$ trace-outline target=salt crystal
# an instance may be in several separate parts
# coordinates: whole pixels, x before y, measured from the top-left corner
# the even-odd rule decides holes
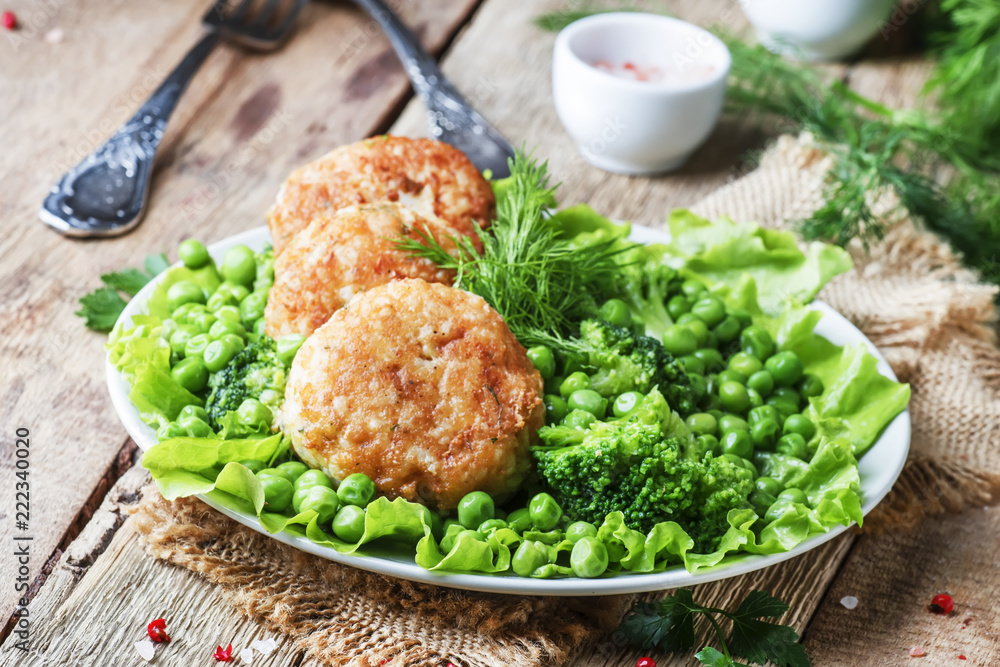
[[[912,657],[922,657],[926,655],[925,649],[918,645],[914,645],[909,651],[909,655]]]
[[[274,638],[270,638],[263,640],[255,640],[250,644],[251,648],[256,650],[266,656],[273,652],[276,648],[277,644]]]
[[[56,44],[62,42],[64,38],[64,33],[63,29],[57,27],[50,30],[46,33],[45,38],[46,42],[53,44]]]
[[[248,664],[252,663],[254,655],[252,648],[243,648],[240,653],[239,656],[242,662]]]
[[[839,601],[846,609],[851,610],[855,609],[858,605],[859,601],[857,597],[851,596],[845,596]]]
[[[135,642],[134,646],[141,657],[147,662],[152,660],[154,656],[155,650],[154,644],[151,640],[147,639],[141,641]]]

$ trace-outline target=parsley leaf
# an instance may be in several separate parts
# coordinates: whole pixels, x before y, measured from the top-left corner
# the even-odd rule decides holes
[[[86,328],[104,332],[110,331],[127,304],[127,299],[122,298],[122,294],[132,297],[157,275],[169,267],[169,263],[165,254],[161,254],[147,256],[144,262],[145,271],[134,268],[104,274],[100,277],[105,286],[91,292],[80,299],[81,309],[74,314],[84,318]]]
[[[716,649],[711,647],[706,647],[695,654],[695,658],[708,667],[736,667],[740,665]]]
[[[629,643],[647,648],[657,648],[669,652],[689,651],[694,645],[693,611],[695,607],[690,589],[680,589],[675,596],[668,596],[656,603],[641,603],[631,610],[619,628],[619,633]]]

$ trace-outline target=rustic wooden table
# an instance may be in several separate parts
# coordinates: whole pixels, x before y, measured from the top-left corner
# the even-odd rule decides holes
[[[205,1],[183,0],[167,3],[83,0],[9,1],[22,26],[3,38],[0,195],[5,230],[0,239],[2,366],[0,373],[0,526],[0,620],[7,621],[20,597],[30,598],[30,652],[20,651],[8,623],[0,656],[3,665],[100,665],[140,663],[131,648],[150,609],[184,609],[169,664],[201,664],[218,626],[240,646],[265,633],[256,622],[237,617],[203,579],[145,557],[120,509],[147,479],[108,398],[104,378],[103,336],[86,331],[74,313],[79,297],[97,285],[101,273],[129,266],[192,235],[209,242],[258,225],[287,172],[335,146],[385,131],[408,135],[426,134],[423,114],[395,57],[374,24],[345,2],[318,2],[307,7],[295,38],[277,54],[259,57],[225,45],[213,54],[182,100],[160,151],[148,217],[138,230],[120,239],[81,242],[61,237],[39,224],[35,213],[49,185],[125,120],[197,38]],[[816,665],[903,664],[913,643],[932,642],[942,663],[968,652],[969,664],[999,664],[995,547],[1000,536],[1000,512],[975,511],[926,523],[919,532],[902,532],[875,537],[846,534],[812,553],[764,571],[699,588],[697,596],[722,603],[755,587],[769,589],[792,604],[788,620],[800,630]],[[740,159],[747,149],[764,147],[767,137],[744,119],[726,119],[689,165],[677,173],[654,179],[616,177],[583,163],[555,117],[550,94],[549,66],[553,37],[534,28],[529,21],[540,12],[575,7],[575,1],[429,0],[398,3],[401,13],[431,51],[443,53],[444,68],[468,97],[508,137],[548,157],[565,202],[585,201],[609,215],[656,226],[669,208],[691,204],[750,167]],[[835,69],[850,85],[893,105],[913,104],[927,68],[921,62],[882,59]],[[735,2],[675,0],[668,7],[684,19],[747,31]],[[946,588],[960,593],[973,623],[963,632],[931,626],[924,608],[930,594]],[[30,432],[30,520],[28,530],[15,531],[15,436],[19,428]],[[633,664],[637,654],[608,642],[583,651],[572,664],[617,667]],[[286,642],[256,665],[313,665]],[[837,601],[850,593],[875,610],[851,619]],[[903,558],[911,563],[904,576],[880,577],[879,562]],[[19,561],[11,539],[30,535],[30,557]],[[691,657],[655,656],[660,665],[692,664]]]

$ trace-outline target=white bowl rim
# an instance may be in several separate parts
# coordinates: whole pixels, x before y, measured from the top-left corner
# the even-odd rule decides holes
[[[625,90],[654,94],[695,92],[716,86],[727,78],[732,64],[732,56],[724,42],[708,30],[695,24],[672,17],[643,12],[626,12],[609,12],[597,14],[574,21],[560,31],[556,39],[555,49],[564,51],[576,64],[595,74],[608,85],[619,85]],[[706,79],[680,82],[669,80],[657,82],[632,80],[619,77],[595,67],[581,58],[570,45],[570,40],[574,39],[580,32],[606,25],[643,23],[648,24],[655,22],[691,30],[694,34],[706,36],[720,52],[722,58],[719,63],[719,70]]]

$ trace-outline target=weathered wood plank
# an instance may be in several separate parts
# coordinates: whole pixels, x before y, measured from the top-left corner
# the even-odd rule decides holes
[[[31,430],[32,578],[39,572],[124,442],[124,433],[108,401],[104,380],[103,336],[86,332],[74,314],[79,296],[99,285],[98,274],[141,263],[144,255],[171,249],[189,235],[211,241],[263,223],[263,215],[284,177],[294,167],[339,144],[361,138],[385,126],[409,92],[408,80],[374,23],[346,3],[312,3],[303,14],[299,31],[287,46],[273,55],[248,55],[226,45],[213,54],[181,102],[161,147],[148,218],[138,230],[120,239],[91,242],[68,240],[41,226],[35,214],[46,190],[60,173],[102,142],[145,98],[196,39],[205,3],[188,0],[173,3],[29,2],[21,0],[10,4],[25,25],[43,27],[14,33],[0,81],[5,91],[0,101],[5,149],[0,156],[0,207],[6,225],[0,239],[0,279],[6,287],[0,311],[2,369],[0,373],[1,479],[12,480],[14,428],[25,427]],[[432,51],[443,47],[466,18],[477,0],[402,3],[400,11]],[[14,485],[0,484],[0,531],[13,530]],[[9,550],[0,551],[0,580],[12,581],[17,566]],[[12,595],[0,595],[0,619],[6,620],[13,609]],[[46,30],[62,26],[65,40],[55,45],[44,40]]]

